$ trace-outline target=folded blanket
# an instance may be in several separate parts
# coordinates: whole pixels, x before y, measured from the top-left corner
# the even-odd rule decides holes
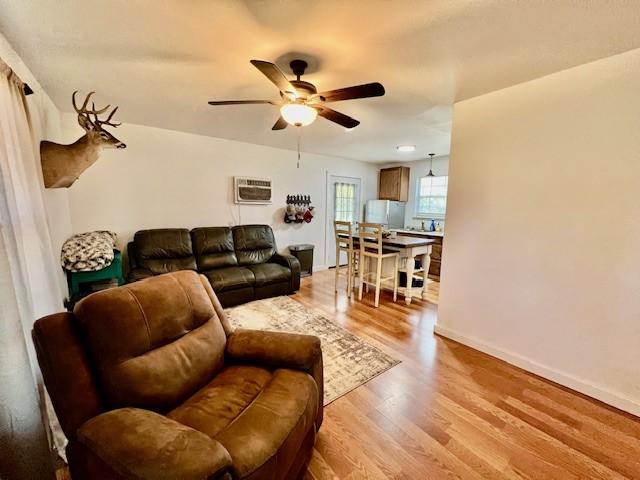
[[[109,266],[114,258],[114,250],[117,236],[114,232],[106,231],[93,231],[74,235],[64,242],[61,253],[61,264],[63,268],[72,272],[82,272],[97,271]]]

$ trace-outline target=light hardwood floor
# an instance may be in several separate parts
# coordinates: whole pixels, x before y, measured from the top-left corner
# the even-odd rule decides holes
[[[333,271],[323,271],[302,280],[301,290],[293,297],[308,308],[321,311],[345,328],[376,345],[403,362],[328,405],[305,480],[346,479],[530,479],[640,479],[640,420],[467,347],[434,335],[433,327],[437,314],[438,282],[429,283],[429,301],[415,301],[408,307],[401,298],[394,304],[389,293],[382,292],[380,308],[373,308],[373,293],[366,295],[362,302],[347,298],[344,288],[334,295]]]
[[[373,308],[373,293],[369,294],[362,303],[347,298],[343,288],[335,295],[332,271],[318,273],[302,281],[302,289],[293,297],[309,308],[320,310],[350,331],[375,344],[403,362],[329,405],[305,479],[495,479],[518,478],[543,479],[601,479],[640,478],[640,423],[639,419],[523,371],[487,355],[433,334],[433,327],[437,314],[438,282],[429,283],[429,301],[414,301],[408,308],[401,299],[394,304],[388,291],[382,294],[380,309]]]

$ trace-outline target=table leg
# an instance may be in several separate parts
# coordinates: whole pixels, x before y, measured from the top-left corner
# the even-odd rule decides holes
[[[412,290],[413,278],[415,263],[415,258],[409,254],[406,259],[406,285],[404,295],[406,305],[410,305],[411,301]]]
[[[421,291],[421,298],[425,300],[425,295],[427,291],[428,274],[430,266],[430,262],[431,246],[429,246],[428,252],[420,256],[423,270],[423,285]]]

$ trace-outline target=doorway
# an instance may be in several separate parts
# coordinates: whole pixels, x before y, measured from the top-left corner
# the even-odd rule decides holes
[[[361,178],[340,176],[327,174],[327,201],[326,250],[326,265],[329,267],[336,267],[334,224],[334,220],[357,222],[361,221]],[[346,255],[344,252],[340,254],[345,256],[339,260],[341,265],[346,264]]]

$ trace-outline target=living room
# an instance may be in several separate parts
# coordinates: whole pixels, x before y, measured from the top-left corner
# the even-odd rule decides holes
[[[386,2],[348,3],[333,1],[255,1],[131,3],[0,1],[0,303],[3,309],[0,342],[0,479],[305,478],[640,478],[640,372],[638,280],[640,105],[640,1],[607,2]]]

